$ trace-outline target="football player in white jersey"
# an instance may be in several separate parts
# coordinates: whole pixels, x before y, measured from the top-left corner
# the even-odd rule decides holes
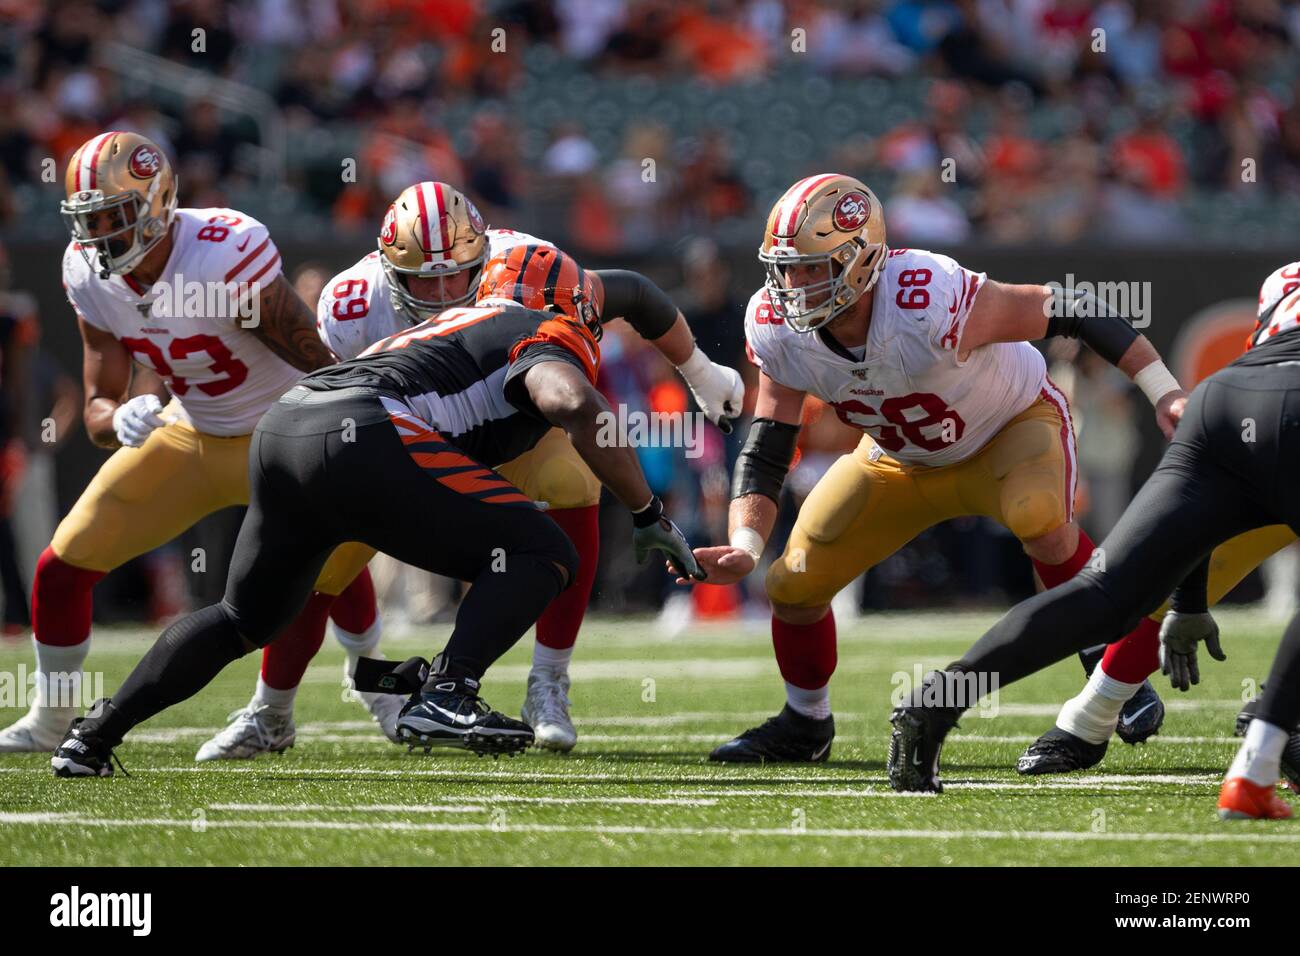
[[[1159,426],[1170,435],[1186,397],[1147,339],[1091,296],[1040,285],[1006,285],[942,256],[921,250],[887,249],[882,205],[864,184],[848,176],[824,173],[795,183],[772,208],[759,256],[768,278],[750,302],[745,321],[746,346],[761,371],[755,418],[734,475],[729,545],[696,549],[710,584],[740,580],[756,567],[774,522],[780,490],[794,450],[805,396],[812,393],[865,434],[857,450],[837,460],[804,502],[784,553],[771,565],[766,578],[776,656],[788,696],[781,714],[715,749],[710,759],[721,761],[822,761],[828,758],[834,732],[828,685],[836,663],[836,634],[830,601],[840,589],[933,524],[958,516],[983,515],[997,520],[1020,539],[1042,584],[1050,587],[1069,579],[1089,560],[1094,547],[1072,518],[1077,470],[1072,426],[1066,400],[1046,376],[1044,359],[1029,342],[1057,334],[1077,336],[1135,380],[1155,406]],[[1122,635],[1096,635],[1103,644]]]
[[[372,344],[455,307],[475,302],[483,273],[491,262],[506,267],[507,252],[518,247],[549,246],[544,240],[508,229],[488,228],[471,200],[447,183],[423,181],[408,188],[390,206],[381,225],[378,248],[327,282],[317,305],[317,326],[320,336],[342,360],[356,357]],[[534,500],[546,503],[547,511],[573,541],[580,559],[577,577],[547,608],[537,622],[532,665],[521,717],[532,726],[538,747],[568,752],[578,740],[569,712],[569,662],[588,603],[600,552],[598,518],[601,484],[560,428],[552,429],[533,449],[495,469]],[[623,270],[592,271],[603,299],[602,321],[623,317],[678,368],[707,417],[729,431],[728,419],[741,413],[744,386],[737,371],[712,363],[695,342],[685,319],[667,297],[645,277]],[[302,658],[302,643],[279,640],[266,647],[266,660],[301,674],[315,649]],[[378,628],[363,635],[339,636],[354,668],[356,656],[370,656],[379,642]],[[201,751],[218,758],[226,748],[226,739],[245,738],[232,723]],[[517,291],[513,299],[530,307],[547,308],[529,297],[546,283],[539,281]],[[525,275],[527,262],[508,264]]]
[[[81,668],[89,648],[92,587],[111,569],[170,540],[207,514],[248,500],[247,451],[252,430],[263,412],[305,373],[336,361],[316,332],[311,313],[281,274],[280,255],[263,224],[233,209],[177,209],[177,181],[165,156],[151,141],[131,132],[106,132],[92,138],[73,154],[66,176],[66,199],[60,208],[73,237],[63,258],[63,281],[84,342],[85,427],[96,445],[116,449],[60,524],[38,563],[33,586],[33,618],[38,677],[36,699],[28,714],[0,733],[0,752],[50,751],[86,702],[80,699]],[[290,627],[322,635],[329,604],[338,593],[333,559],[317,583],[320,592]],[[159,374],[173,397],[166,407],[152,394],[129,398],[133,359]],[[275,728],[273,743],[281,749],[293,743],[292,723]]]

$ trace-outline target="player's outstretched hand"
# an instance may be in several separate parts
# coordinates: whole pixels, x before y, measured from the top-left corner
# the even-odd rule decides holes
[[[741,580],[754,570],[756,564],[754,559],[747,551],[728,545],[695,548],[694,556],[705,575],[709,584],[722,585],[735,583]],[[688,584],[693,583],[684,577],[679,577],[675,583]]]
[[[1180,421],[1188,399],[1187,393],[1183,391],[1175,391],[1167,394],[1161,398],[1156,407],[1157,423],[1167,440],[1172,439],[1175,429]]]
[[[662,502],[655,496],[645,514],[635,514],[633,535],[635,552],[638,563],[644,564],[653,550],[662,551],[666,557],[670,571],[682,578],[704,580],[706,575],[696,560],[689,544],[680,530],[664,513]]]
[[[1203,640],[1209,653],[1215,660],[1223,661],[1227,658],[1220,646],[1218,625],[1209,613],[1180,613],[1170,610],[1164,618],[1160,633],[1160,654],[1161,672],[1169,677],[1173,687],[1185,692],[1192,685],[1198,684],[1200,679],[1197,651],[1198,644]]]
[[[162,404],[158,397],[152,394],[144,394],[131,399],[118,407],[113,414],[113,422],[114,430],[119,442],[124,446],[135,447],[142,445],[152,431],[167,424],[159,415],[163,408]]]

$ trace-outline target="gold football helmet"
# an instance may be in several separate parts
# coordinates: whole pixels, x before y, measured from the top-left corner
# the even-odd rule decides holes
[[[99,134],[82,145],[72,156],[65,178],[66,198],[59,207],[73,238],[91,268],[98,270],[101,278],[129,273],[156,244],[166,236],[177,206],[177,180],[166,157],[154,143],[137,133],[114,131]]]
[[[476,294],[488,247],[485,224],[475,205],[459,191],[444,183],[425,181],[407,188],[388,209],[382,224],[378,245],[395,309],[414,323],[423,321],[445,309],[472,301]],[[438,278],[439,295],[434,298],[420,298],[410,291],[405,277]],[[451,278],[461,273],[469,273],[464,290],[449,287]]]
[[[801,180],[790,187],[770,211],[759,256],[766,269],[765,286],[774,314],[796,332],[805,333],[820,328],[851,306],[877,282],[888,254],[882,205],[867,186],[855,178],[838,174],[820,174]],[[796,285],[790,270],[796,267],[813,267],[813,279]]]

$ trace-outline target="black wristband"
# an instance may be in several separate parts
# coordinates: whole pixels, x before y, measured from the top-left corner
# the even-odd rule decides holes
[[[664,508],[662,501],[657,495],[653,495],[648,505],[639,511],[632,513],[634,527],[641,529],[654,524],[663,516]]]

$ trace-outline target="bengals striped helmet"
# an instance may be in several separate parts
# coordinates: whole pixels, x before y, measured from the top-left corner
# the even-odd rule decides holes
[[[541,244],[522,244],[514,246],[490,260],[484,268],[478,292],[477,305],[490,304],[489,300],[509,301],[537,311],[555,311],[586,326],[596,339],[600,339],[602,328],[599,317],[603,293],[599,280],[580,266],[577,261],[554,246]]]
[[[843,174],[822,174],[806,178],[792,185],[770,211],[758,257],[766,269],[765,288],[774,313],[796,332],[807,333],[823,326],[850,307],[877,282],[888,254],[882,205],[865,183]],[[811,275],[803,271],[797,278],[792,271],[798,267],[811,267]]]
[[[73,238],[90,267],[98,271],[101,278],[129,273],[167,233],[176,209],[178,185],[171,166],[161,150],[147,138],[132,132],[111,131],[99,134],[82,145],[71,158],[65,177],[66,196],[59,208]]]
[[[377,242],[395,309],[413,323],[418,323],[448,308],[474,300],[488,246],[484,221],[474,204],[459,191],[444,183],[425,181],[408,187],[387,210]],[[407,283],[409,277],[437,279],[438,294],[430,298],[422,298],[412,293]]]

